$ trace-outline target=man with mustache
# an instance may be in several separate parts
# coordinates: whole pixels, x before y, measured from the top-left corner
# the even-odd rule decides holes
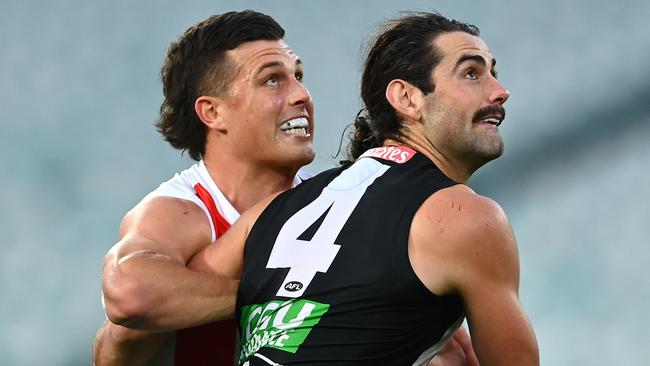
[[[496,60],[474,26],[433,13],[412,13],[388,23],[370,48],[364,69],[361,88],[365,109],[357,118],[347,161],[339,168],[326,171],[290,190],[266,199],[245,213],[221,239],[195,256],[189,266],[231,278],[241,278],[237,301],[237,314],[241,337],[240,365],[425,365],[444,346],[466,316],[480,365],[539,366],[539,354],[534,332],[518,298],[519,264],[516,242],[505,213],[497,203],[472,191],[466,184],[475,170],[503,153],[503,142],[499,132],[509,94],[496,77]],[[228,316],[228,308],[216,316]]]

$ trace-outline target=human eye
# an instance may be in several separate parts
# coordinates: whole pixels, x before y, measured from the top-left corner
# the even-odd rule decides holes
[[[478,79],[478,75],[476,71],[473,69],[469,69],[464,73],[464,77],[467,79],[474,80]]]
[[[275,75],[271,75],[264,79],[264,85],[269,86],[274,86],[278,85],[279,81],[277,76]]]
[[[305,75],[301,72],[296,72],[295,76],[296,80],[300,81],[298,82],[303,82],[304,76]]]

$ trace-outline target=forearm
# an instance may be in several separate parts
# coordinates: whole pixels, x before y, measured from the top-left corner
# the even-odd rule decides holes
[[[104,289],[107,313],[112,321],[128,328],[151,331],[167,331],[179,329],[233,317],[238,281],[189,269],[182,264],[159,256],[141,255],[122,262],[104,277]]]
[[[93,366],[119,366],[123,365],[134,366],[144,366],[148,365],[170,335],[170,333],[154,333],[132,330],[114,324],[107,320],[98,331],[93,346]]]

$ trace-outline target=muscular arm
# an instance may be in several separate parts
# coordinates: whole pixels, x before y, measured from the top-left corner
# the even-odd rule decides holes
[[[169,331],[227,318],[233,316],[237,281],[192,270],[185,266],[191,257],[210,243],[210,231],[208,219],[197,206],[187,201],[164,197],[157,197],[127,215],[121,227],[122,239],[110,250],[105,259],[103,279],[103,287],[108,318],[114,323],[135,329],[154,331]]]
[[[211,242],[210,223],[201,209],[191,202],[167,197],[157,197],[136,206],[124,219],[120,229],[120,240],[105,257],[103,276],[103,288],[109,320],[98,331],[93,349],[93,359],[96,365],[145,364],[153,357],[169,334],[167,332],[233,316],[238,281],[189,269],[186,264],[191,257]]]
[[[518,298],[519,276],[519,261],[514,235],[503,211],[495,202],[475,194],[465,186],[455,186],[436,193],[425,202],[414,218],[409,245],[409,257],[418,276],[434,294],[459,294],[463,300],[472,338],[473,345],[481,365],[485,366],[496,365],[539,365],[539,356],[535,335]]]
[[[170,335],[169,333],[156,333],[129,329],[106,321],[97,332],[93,346],[93,366],[144,366],[148,365]]]
[[[261,213],[266,207],[278,194],[273,194],[260,202],[245,212],[240,217],[223,236],[218,239],[214,245],[207,246],[193,257],[189,263],[188,267],[195,270],[203,272],[216,274],[223,277],[238,280],[240,279],[243,267],[244,255],[243,251],[246,240],[251,229],[257,219]]]

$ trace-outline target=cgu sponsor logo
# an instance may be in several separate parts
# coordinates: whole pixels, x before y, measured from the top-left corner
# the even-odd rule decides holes
[[[286,301],[272,301],[259,305],[249,305],[242,308],[240,324],[241,330],[241,345],[239,363],[241,364],[263,347],[269,347],[292,353],[296,352],[305,340],[312,329],[329,309],[329,305],[303,299],[297,300],[293,299]]]

